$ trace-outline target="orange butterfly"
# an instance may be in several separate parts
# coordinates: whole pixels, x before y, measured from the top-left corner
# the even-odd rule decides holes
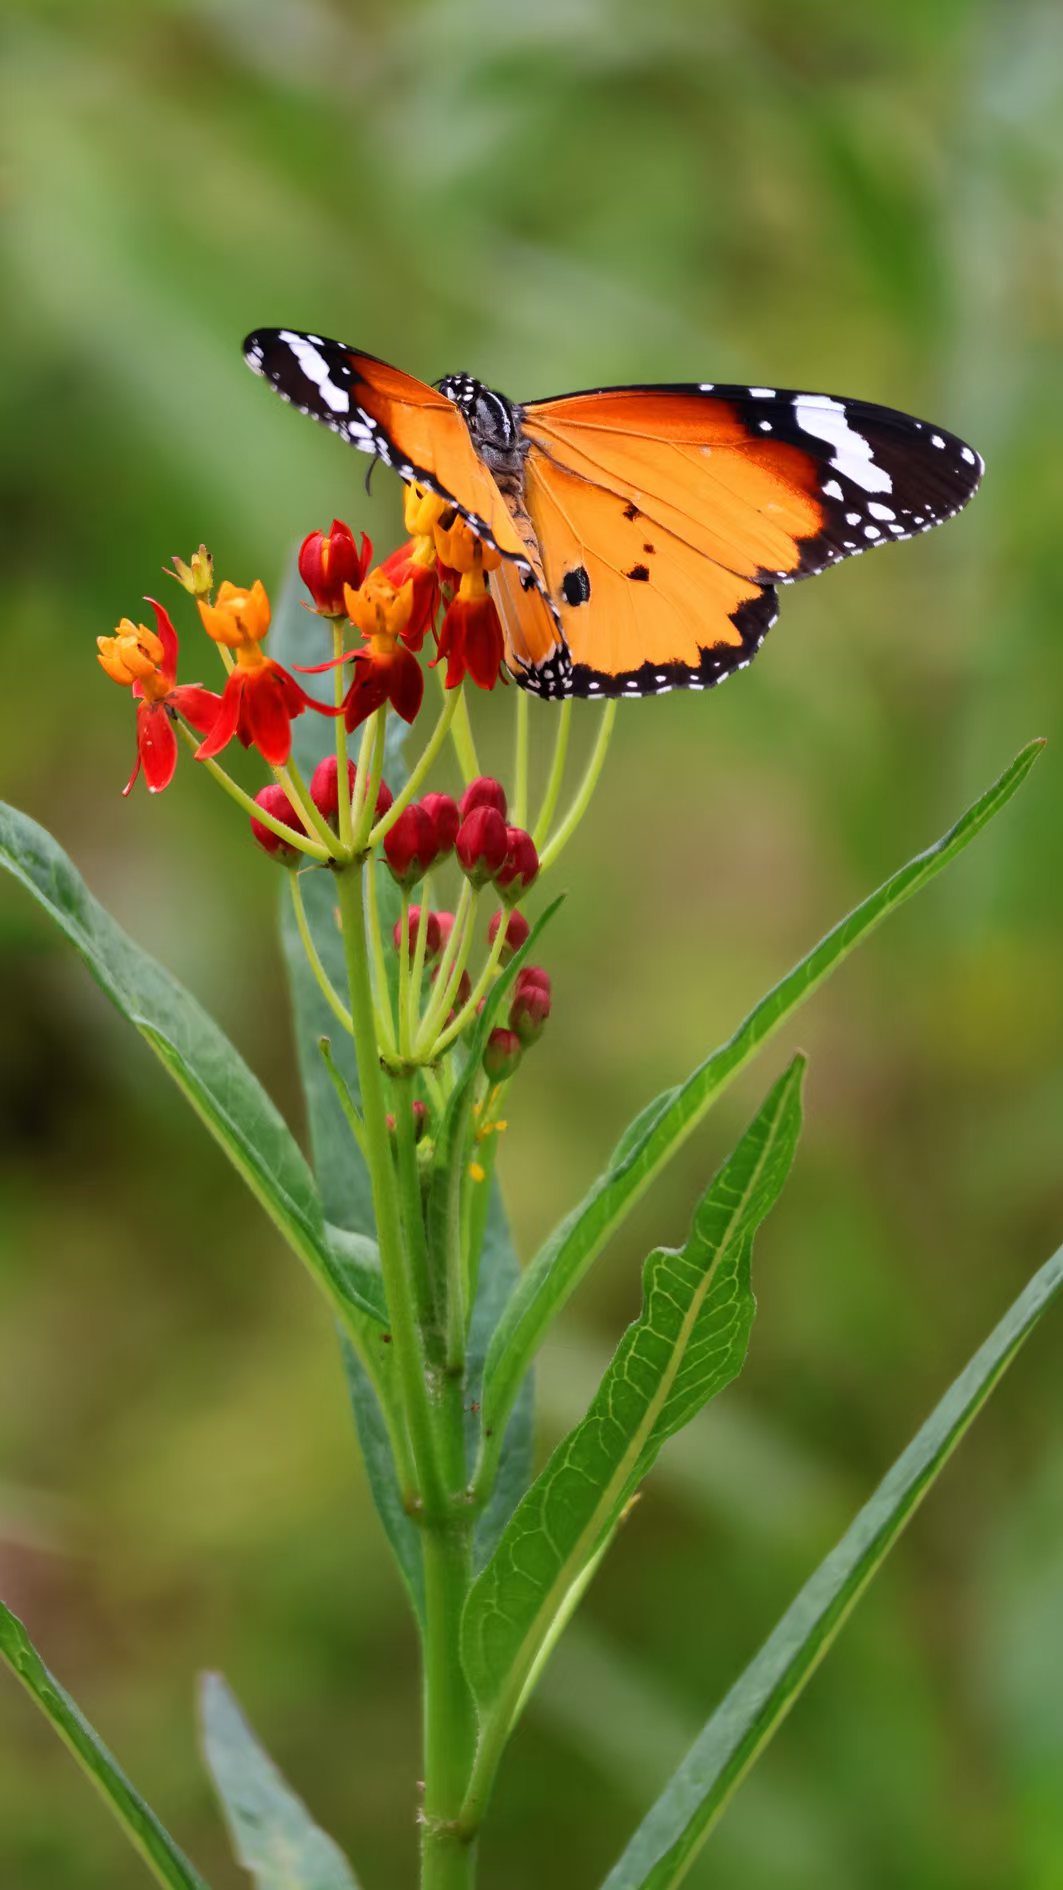
[[[761,387],[686,384],[599,389],[518,405],[462,373],[430,386],[368,355],[321,336],[283,330],[257,330],[244,342],[245,359],[286,399],[398,473],[444,497],[503,558],[489,580],[505,633],[506,663],[521,685],[547,697],[659,694],[674,687],[704,689],[750,663],[777,615],[776,585],[812,575],[855,553],[930,529],[958,512],[974,494],[984,467],[979,455],[956,436],[902,413],[861,401]]]

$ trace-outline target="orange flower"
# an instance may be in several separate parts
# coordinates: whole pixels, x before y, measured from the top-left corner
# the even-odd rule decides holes
[[[130,687],[137,704],[136,729],[137,759],[123,793],[128,796],[142,768],[150,792],[161,792],[172,781],[177,759],[177,740],[173,722],[178,712],[201,734],[210,730],[220,709],[222,698],[198,685],[177,685],[178,638],[167,611],[153,599],[147,599],[156,615],[157,631],[124,617],[113,636],[97,638],[98,659],[106,674],[119,685]]]
[[[308,707],[326,715],[336,712],[307,694],[290,673],[263,653],[260,645],[270,625],[270,602],[261,581],[256,580],[249,591],[223,581],[214,604],[200,598],[198,606],[204,628],[213,640],[233,651],[236,659],[224,689],[217,718],[197,752],[197,759],[211,758],[221,752],[235,736],[245,747],[254,746],[271,766],[284,766],[291,752],[291,722]]]
[[[423,700],[423,675],[409,645],[419,632],[414,616],[415,591],[412,579],[397,587],[383,568],[376,568],[356,591],[348,585],[344,593],[347,610],[353,624],[360,630],[367,647],[349,652],[355,671],[343,705],[347,730],[351,731],[388,700],[403,719],[412,724]],[[420,640],[424,634],[424,625],[420,626]]]

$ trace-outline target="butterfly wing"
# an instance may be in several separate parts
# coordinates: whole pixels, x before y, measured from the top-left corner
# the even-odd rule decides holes
[[[983,464],[973,449],[946,431],[873,404],[771,389],[680,386],[600,390],[527,405],[523,412],[526,505],[542,550],[547,594],[557,613],[562,637],[549,630],[549,610],[518,590],[519,578],[503,569],[496,586],[519,681],[545,695],[642,694],[709,686],[749,662],[776,616],[775,585],[810,576],[857,552],[929,529],[961,509],[977,487]]]
[[[382,460],[404,480],[422,484],[453,504],[477,533],[508,558],[525,559],[526,552],[498,486],[474,450],[466,424],[454,403],[425,383],[371,356],[324,337],[288,330],[259,329],[244,342],[245,360],[287,401],[329,427],[355,447]]]

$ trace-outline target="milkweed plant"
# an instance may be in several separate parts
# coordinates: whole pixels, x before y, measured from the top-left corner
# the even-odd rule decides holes
[[[2,861],[54,920],[199,1114],[332,1311],[369,1483],[422,1649],[422,1739],[411,1738],[409,1789],[423,1890],[469,1890],[500,1764],[530,1696],[660,1452],[741,1370],[755,1308],[750,1279],[754,1235],[787,1181],[800,1133],[803,1057],[791,1060],[697,1203],[682,1247],[654,1249],[644,1263],[641,1301],[584,1416],[542,1463],[534,1455],[532,1365],[556,1318],[638,1201],[735,1077],[864,936],[952,862],[1009,800],[1034,765],[1039,743],[1029,745],[941,839],[898,870],[828,932],[709,1056],[635,1116],[605,1169],[532,1259],[518,1264],[494,1174],[502,1134],[519,1162],[519,1085],[565,979],[549,945],[557,862],[599,787],[618,704],[599,702],[590,756],[571,780],[570,704],[536,704],[507,682],[490,574],[498,556],[431,492],[406,488],[406,541],[381,564],[344,523],[307,535],[275,623],[263,584],[218,583],[206,549],[173,564],[181,591],[99,639],[99,665],[133,703],[135,755],[129,783],[158,794],[198,768],[225,792],[236,846],[250,835],[281,884],[281,925],[312,1144],[312,1164],[246,1064],[194,999],[117,927],[48,833],[11,808],[0,815]],[[756,1760],[965,1429],[1063,1280],[1060,1254],[1031,1280],[740,1676],[620,1854],[601,1890],[667,1890],[684,1878],[738,1783]],[[200,1691],[205,1752],[238,1859],[264,1890],[357,1890],[355,1867],[280,1778],[218,1675]],[[0,1606],[0,1651],[94,1782],[154,1878],[172,1890],[204,1890],[204,1881],[42,1661],[21,1622]],[[486,713],[514,717],[513,768],[505,781],[481,773],[467,701],[469,690],[496,691]],[[225,768],[233,741],[258,752],[269,778],[252,799]],[[195,640],[192,673],[219,657],[218,689],[180,679],[177,617]],[[433,784],[448,747],[465,781],[457,800]]]

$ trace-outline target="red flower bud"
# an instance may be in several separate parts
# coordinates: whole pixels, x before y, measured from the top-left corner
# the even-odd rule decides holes
[[[356,590],[361,586],[372,556],[372,545],[364,533],[359,550],[350,528],[340,521],[334,519],[330,533],[312,532],[304,540],[298,556],[298,567],[303,581],[312,595],[317,612],[328,617],[345,616],[344,584]]]
[[[535,1042],[541,1034],[551,1010],[551,996],[548,988],[539,983],[529,983],[522,985],[519,977],[516,990],[511,1002],[509,1014],[510,1025],[525,1046]]]
[[[524,966],[517,975],[514,987],[514,994],[531,987],[537,987],[544,991],[548,999],[551,995],[552,987],[550,976],[543,968],[535,966]]]
[[[516,903],[537,877],[539,870],[539,860],[537,850],[530,835],[521,829],[511,826],[506,829],[508,846],[506,857],[501,868],[495,876],[495,881],[509,903]]]
[[[494,1082],[505,1080],[514,1074],[520,1062],[523,1051],[521,1040],[514,1030],[499,1026],[490,1032],[483,1054],[483,1067],[488,1077]]]
[[[383,844],[386,861],[393,875],[400,885],[412,887],[429,869],[436,858],[437,844],[435,827],[430,817],[417,802],[405,808],[394,825],[385,836]]]
[[[325,819],[334,822],[338,819],[338,763],[335,755],[329,755],[319,762],[312,775],[310,785],[310,795],[314,804]],[[379,785],[376,806],[376,813],[378,818],[388,811],[394,798],[389,788],[382,780]],[[349,791],[353,796],[357,775],[354,763],[348,759],[347,769]]]
[[[260,790],[254,800],[264,811],[282,822],[300,836],[305,834],[304,826],[281,787],[276,784],[269,784]],[[252,816],[250,825],[254,839],[261,848],[283,864],[290,865],[305,857],[298,848],[288,845],[283,838]]]
[[[442,942],[439,915],[430,911],[425,918],[425,962],[430,964],[439,956]],[[414,956],[420,923],[421,907],[414,905],[409,908],[408,919],[408,950],[411,961]],[[401,915],[393,929],[393,938],[396,951],[401,951],[403,924]]]
[[[421,804],[434,823],[438,842],[438,857],[446,857],[453,850],[461,819],[457,805],[449,795],[442,793],[430,793],[422,798]]]
[[[497,811],[504,820],[507,812],[507,802],[505,792],[500,782],[491,777],[479,777],[471,782],[464,791],[459,806],[461,815],[463,819],[478,807],[489,807]]]
[[[514,911],[505,916],[502,911],[496,911],[491,918],[488,929],[488,943],[494,946],[500,926],[504,924],[505,930],[505,937],[500,956],[500,962],[505,965],[525,943],[530,933],[530,927],[526,918],[520,912]]]
[[[464,817],[457,837],[456,848],[458,858],[464,872],[474,886],[481,886],[496,875],[506,857],[508,849],[507,830],[502,816],[493,806],[477,805]]]

